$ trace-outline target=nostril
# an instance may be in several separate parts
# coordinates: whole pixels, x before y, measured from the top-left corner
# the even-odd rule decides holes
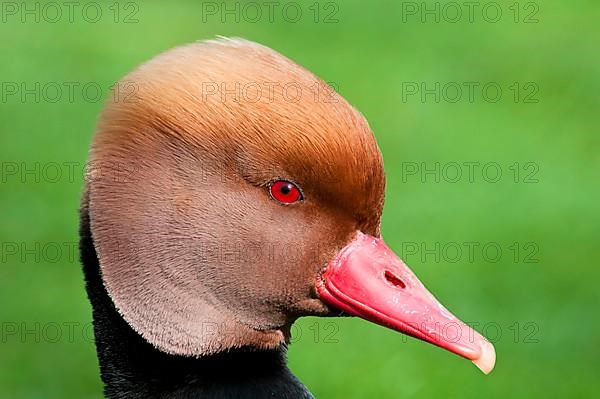
[[[406,288],[406,284],[399,278],[396,276],[391,272],[386,270],[384,274],[384,276],[388,282],[389,282],[395,286],[403,289]]]

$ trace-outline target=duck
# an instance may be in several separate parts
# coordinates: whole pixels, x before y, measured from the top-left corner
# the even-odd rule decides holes
[[[216,38],[175,47],[142,64],[121,79],[114,89],[127,88],[105,102],[90,146],[80,210],[80,252],[86,291],[91,304],[95,343],[106,398],[314,398],[288,367],[286,358],[293,323],[302,316],[355,316],[433,344],[471,361],[486,374],[493,369],[496,357],[493,345],[443,307],[383,239],[380,228],[384,201],[385,177],[382,154],[366,119],[323,80],[269,47],[243,39]],[[440,326],[453,326],[451,337],[440,333]]]

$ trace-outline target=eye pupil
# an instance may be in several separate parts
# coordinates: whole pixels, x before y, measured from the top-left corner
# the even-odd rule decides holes
[[[285,195],[289,194],[292,190],[292,185],[288,183],[289,184],[286,184],[282,185],[280,189],[281,193]]]

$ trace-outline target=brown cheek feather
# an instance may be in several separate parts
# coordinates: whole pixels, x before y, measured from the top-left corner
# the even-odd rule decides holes
[[[102,114],[91,150],[83,207],[89,211],[92,234],[106,291],[125,320],[146,340],[164,352],[195,357],[245,345],[272,349],[289,337],[289,326],[299,315],[326,314],[330,311],[315,295],[315,278],[335,253],[359,230],[377,236],[383,200],[384,178],[380,152],[365,119],[335,92],[325,101],[316,94],[332,90],[314,75],[266,47],[240,40],[223,40],[192,44],[169,51],[144,64],[121,81],[137,88],[131,98],[110,101]],[[257,102],[206,94],[207,86],[257,83],[265,88],[273,82],[298,84],[302,94],[298,102],[286,100],[280,87]],[[275,203],[268,195],[264,185],[275,177],[291,178],[301,186],[307,201],[285,207]]]

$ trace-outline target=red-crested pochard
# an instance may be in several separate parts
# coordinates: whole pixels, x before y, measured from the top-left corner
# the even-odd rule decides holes
[[[380,230],[385,181],[382,158],[374,137],[364,117],[316,76],[266,46],[239,39],[221,39],[190,44],[167,51],[135,69],[120,82],[121,92],[109,100],[99,120],[90,153],[81,213],[81,252],[87,291],[92,305],[97,350],[107,398],[309,398],[313,397],[287,368],[285,353],[292,323],[301,316],[355,315],[439,346],[473,361],[486,374],[495,364],[495,351],[490,343],[447,311],[383,241]],[[450,322],[460,333],[447,337],[439,331]]]

